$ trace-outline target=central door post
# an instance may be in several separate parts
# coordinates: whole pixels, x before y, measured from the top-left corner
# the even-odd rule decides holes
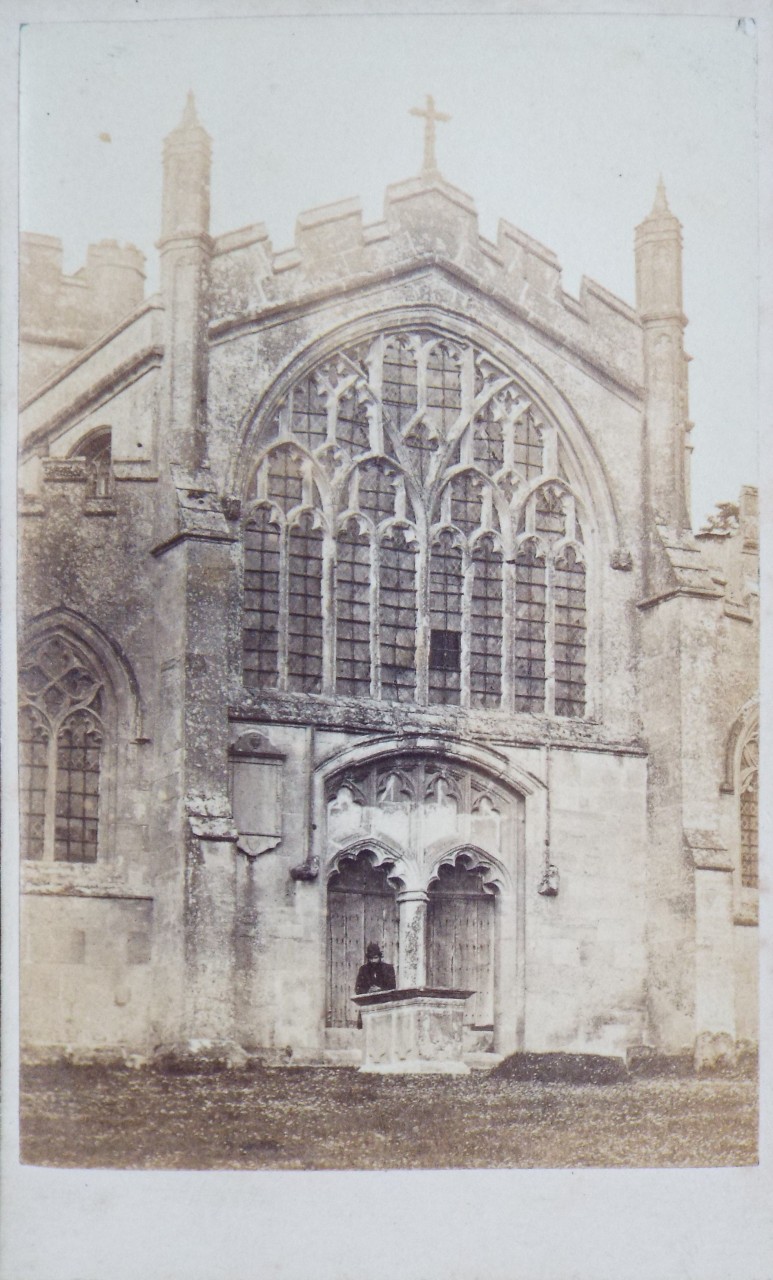
[[[426,986],[427,980],[426,931],[428,894],[425,890],[409,889],[398,893],[397,898],[399,913],[399,950],[398,987],[403,988],[417,988]]]

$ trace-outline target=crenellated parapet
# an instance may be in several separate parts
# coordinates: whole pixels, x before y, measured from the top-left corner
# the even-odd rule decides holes
[[[56,237],[23,233],[20,245],[20,272],[22,283],[20,297],[21,399],[67,363],[141,304],[144,296],[145,255],[132,244],[120,245],[114,240],[104,240],[88,247],[86,265],[72,275],[64,275],[62,241]]]
[[[591,280],[582,280],[579,299],[562,290],[560,263],[554,253],[507,222],[500,221],[496,244],[480,235],[474,200],[433,172],[388,186],[382,221],[365,225],[359,201],[348,200],[303,212],[297,220],[294,246],[276,253],[262,223],[216,238],[211,266],[212,303],[210,336],[218,340],[260,325],[275,312],[324,303],[326,298],[412,278],[431,268],[443,271],[539,331],[551,342],[601,370],[633,395],[638,395],[643,379],[640,320],[633,308]]]

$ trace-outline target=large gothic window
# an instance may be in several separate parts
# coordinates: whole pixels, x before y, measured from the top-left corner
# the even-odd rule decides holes
[[[588,569],[578,499],[568,482],[558,431],[509,370],[484,351],[426,328],[385,334],[342,350],[299,379],[263,426],[244,520],[244,681],[250,687],[572,717],[585,715]]]
[[[103,682],[82,653],[61,635],[54,635],[40,642],[20,665],[19,679],[21,702],[19,723],[21,844],[23,857],[30,860],[87,863],[97,860],[99,848],[100,802],[106,695]]]

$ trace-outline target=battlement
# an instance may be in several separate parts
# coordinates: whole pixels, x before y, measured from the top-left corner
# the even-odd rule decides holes
[[[392,184],[386,189],[383,220],[365,225],[360,202],[353,198],[304,211],[297,219],[294,245],[276,252],[262,223],[217,237],[213,248],[211,335],[222,340],[233,330],[259,323],[263,315],[369,285],[433,265],[447,269],[596,365],[634,391],[642,382],[640,323],[636,309],[591,280],[583,278],[579,299],[563,291],[560,264],[554,252],[505,220],[500,220],[496,244],[480,235],[475,201],[434,172]]]
[[[62,270],[63,255],[61,240],[50,236],[26,233],[21,235],[20,256],[20,314],[21,392],[22,398],[138,306],[144,298],[145,256],[135,245],[122,245],[114,240],[105,240],[89,246],[85,266],[69,277]]]

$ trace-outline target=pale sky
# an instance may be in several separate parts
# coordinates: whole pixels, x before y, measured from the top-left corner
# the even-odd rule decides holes
[[[734,500],[742,483],[756,483],[757,201],[755,112],[756,24],[725,17],[478,16],[370,16],[228,19],[136,23],[32,24],[23,34],[21,90],[21,228],[62,237],[67,272],[83,264],[87,244],[108,237],[137,244],[148,257],[148,293],[157,286],[156,242],[160,228],[162,138],[179,122],[188,88],[195,93],[200,118],[213,139],[212,233],[263,220],[277,250],[290,246],[298,213],[318,205],[358,195],[368,222],[381,217],[385,186],[419,171],[422,124],[408,114],[429,92],[453,120],[438,127],[438,157],[443,176],[475,198],[482,233],[493,239],[501,216],[554,250],[562,263],[564,289],[575,294],[584,273],[630,302],[634,301],[633,229],[651,208],[659,172],[684,229],[685,284],[693,437],[693,512],[696,528],[718,499]]]

